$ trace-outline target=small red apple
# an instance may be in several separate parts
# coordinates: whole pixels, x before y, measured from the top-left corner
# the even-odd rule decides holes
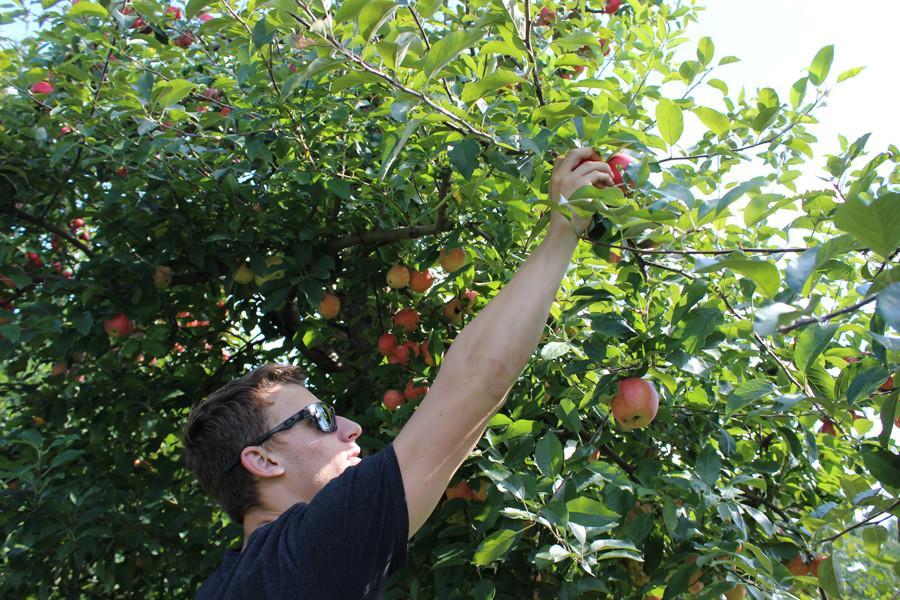
[[[171,268],[162,264],[156,268],[153,277],[155,287],[160,290],[165,289],[171,284],[173,276],[173,272]]]
[[[425,395],[429,390],[429,386],[413,386],[413,382],[410,380],[407,384],[404,391],[405,398],[410,401],[421,397]]]
[[[227,117],[232,111],[233,110],[229,107],[222,107],[219,111],[219,112],[223,117]]]
[[[394,289],[401,289],[407,287],[410,281],[410,272],[405,266],[399,265],[393,265],[388,271],[386,279],[389,286]]]
[[[202,13],[198,17],[200,21],[204,23],[209,21],[213,19],[214,17],[208,13]]]
[[[335,295],[331,293],[325,293],[319,305],[319,313],[324,319],[329,320],[335,318],[339,313],[341,305],[339,298]]]
[[[385,333],[378,337],[377,344],[378,352],[383,355],[386,356],[392,353],[397,346],[397,338],[393,334]]]
[[[30,91],[35,94],[48,94],[52,93],[55,89],[53,85],[47,81],[41,81],[34,84],[30,87]]]
[[[454,272],[462,268],[468,262],[468,258],[465,249],[458,247],[457,248],[447,249],[441,249],[439,260],[442,267],[445,272],[450,273]]]
[[[605,4],[605,12],[611,15],[616,13],[620,7],[621,3],[621,0],[607,0]]]
[[[539,16],[535,22],[535,25],[540,26],[547,26],[552,24],[556,19],[556,13],[552,11],[546,7],[542,7],[539,12]]]
[[[620,255],[614,251],[610,251],[609,255],[608,256],[608,262],[615,264],[620,262],[621,260],[621,255]]]
[[[401,406],[406,400],[403,393],[395,389],[388,389],[383,396],[383,405],[390,410],[395,410]]]
[[[116,169],[115,174],[119,177],[125,177],[128,175],[128,171],[127,167],[123,166],[121,166]]]
[[[190,31],[186,31],[185,33],[173,40],[173,44],[179,47],[184,48],[188,48],[192,44],[194,40],[193,33]]]
[[[619,187],[628,187],[624,180],[623,175],[627,168],[635,160],[630,156],[623,153],[615,153],[606,161],[612,171],[614,184]]]
[[[435,279],[428,268],[423,271],[412,271],[410,275],[409,287],[414,291],[418,293],[424,293],[431,287]]]
[[[460,325],[462,321],[462,316],[463,312],[460,300],[459,298],[452,298],[443,306],[443,314],[447,320],[455,325]]]
[[[803,559],[801,555],[797,554],[786,565],[787,569],[795,576],[805,576],[809,574],[809,569],[807,563]]]
[[[467,290],[462,293],[462,297],[461,301],[463,308],[464,312],[469,315],[473,313],[476,300],[478,296],[478,292],[474,290]]]
[[[181,19],[182,14],[181,8],[170,5],[164,10],[164,15],[171,15],[175,19]]]
[[[121,312],[104,321],[104,329],[107,334],[113,337],[120,338],[130,335],[135,329],[134,323],[129,319],[125,313]]]
[[[829,419],[823,419],[821,422],[822,424],[819,430],[819,433],[835,436],[836,432],[835,425],[833,421]]]
[[[27,261],[35,268],[42,268],[44,265],[43,261],[38,253],[32,252],[27,252],[26,257]]]
[[[406,364],[409,360],[409,347],[405,345],[398,345],[388,356],[388,364]]]
[[[817,555],[810,560],[808,564],[809,571],[814,577],[818,577],[818,572],[821,562],[828,557],[824,555]]]
[[[886,392],[892,391],[894,387],[893,374],[878,388],[879,391]]]
[[[619,392],[612,400],[612,412],[615,419],[621,428],[627,431],[644,427],[653,421],[658,411],[659,399],[657,391],[651,383],[640,378],[629,378],[620,381],[618,385]]]
[[[398,311],[394,316],[394,323],[408,333],[413,331],[416,328],[419,321],[419,316],[415,309],[410,308],[406,308]]]
[[[467,482],[468,481],[463,480],[455,486],[449,487],[445,490],[445,495],[448,500],[451,500],[457,498],[461,498],[468,501],[472,499],[472,491]]]

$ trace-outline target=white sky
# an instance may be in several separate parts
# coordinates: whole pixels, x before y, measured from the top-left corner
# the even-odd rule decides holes
[[[861,3],[838,0],[704,0],[706,9],[688,32],[695,41],[708,35],[716,45],[716,60],[726,55],[738,56],[742,61],[722,67],[716,76],[728,83],[731,92],[736,92],[742,84],[750,93],[761,87],[773,87],[782,101],[787,102],[790,87],[805,71],[815,54],[824,45],[835,44],[835,57],[828,83],[833,83],[841,72],[856,66],[866,67],[859,75],[836,86],[824,106],[815,112],[820,124],[812,129],[820,142],[817,152],[838,152],[837,134],[844,134],[851,142],[864,133],[873,133],[866,148],[874,153],[885,149],[888,144],[900,144],[900,119],[897,115],[897,99],[900,95],[899,68],[897,62],[897,26],[900,22],[900,0],[867,0]],[[817,156],[816,165],[824,165],[824,160]]]

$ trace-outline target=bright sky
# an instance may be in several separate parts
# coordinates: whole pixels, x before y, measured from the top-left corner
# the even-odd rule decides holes
[[[760,87],[773,87],[783,101],[787,101],[790,85],[803,75],[815,54],[824,45],[835,44],[835,57],[828,83],[834,82],[838,74],[852,67],[865,66],[864,72],[834,87],[825,107],[814,112],[820,123],[813,131],[820,143],[818,152],[838,152],[837,134],[844,134],[851,142],[864,133],[873,133],[866,148],[874,153],[885,149],[888,144],[900,144],[900,120],[897,116],[897,99],[900,95],[897,60],[897,25],[900,21],[900,0],[867,0],[863,3],[844,0],[703,0],[706,9],[689,31],[694,41],[708,35],[715,43],[717,59],[729,54],[739,57],[742,61],[720,68],[717,77],[727,82],[731,91],[737,91],[742,84],[750,93]],[[817,166],[825,162],[817,157]]]

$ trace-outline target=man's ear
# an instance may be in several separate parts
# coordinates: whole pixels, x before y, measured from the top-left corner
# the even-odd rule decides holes
[[[241,455],[241,461],[244,468],[251,474],[257,477],[264,478],[271,478],[280,476],[284,474],[285,470],[282,466],[278,464],[277,460],[272,456],[261,446],[251,446],[243,449]]]

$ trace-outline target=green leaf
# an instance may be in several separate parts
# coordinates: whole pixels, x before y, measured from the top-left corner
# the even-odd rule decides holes
[[[108,16],[108,11],[102,5],[84,0],[82,0],[76,4],[71,5],[69,12],[69,16],[80,16],[85,15],[103,17]]]
[[[900,193],[894,192],[888,192],[868,204],[857,198],[851,198],[837,208],[834,214],[834,222],[837,227],[849,233],[880,256],[886,258],[900,246]]]
[[[820,325],[812,325],[805,328],[798,334],[794,350],[794,363],[800,371],[805,373],[827,346],[838,329],[838,325],[818,326]]]
[[[252,38],[253,44],[256,49],[259,49],[271,43],[274,38],[276,30],[274,26],[269,21],[267,16],[264,16],[258,20],[252,30]]]
[[[168,107],[177,103],[190,94],[195,85],[192,82],[180,79],[165,81],[160,81],[155,85],[153,93],[156,100],[162,107]]]
[[[456,171],[460,173],[465,180],[471,179],[472,175],[477,164],[477,160],[480,149],[480,145],[474,140],[468,139],[451,142],[448,154],[451,163]]]
[[[505,556],[515,543],[519,534],[515,530],[502,529],[492,533],[482,541],[478,548],[475,552],[472,561],[475,566],[485,566],[500,559]]]
[[[883,384],[889,375],[889,372],[880,365],[874,368],[866,370],[855,378],[848,388],[846,393],[848,402],[851,406],[862,399],[869,397],[879,386]]]
[[[389,20],[398,7],[397,3],[392,0],[376,0],[368,2],[360,11],[358,15],[357,22],[360,34],[366,41],[370,41],[373,35],[379,30],[386,20]]]
[[[186,19],[191,19],[198,13],[213,3],[216,0],[190,0],[187,4],[184,12]]]
[[[730,415],[750,404],[761,399],[775,391],[775,386],[769,381],[765,379],[753,379],[740,384],[732,391],[727,400],[726,413]]]
[[[403,148],[422,121],[421,119],[410,119],[407,123],[402,133],[399,137],[395,136],[386,136],[386,141],[393,141],[393,143],[389,148],[387,155],[383,160],[381,169],[379,173],[379,180],[383,181],[391,169]]]
[[[548,432],[537,442],[535,452],[535,460],[539,470],[546,477],[554,478],[560,474],[564,465],[564,459],[563,448],[561,443],[554,433]]]
[[[704,347],[707,339],[718,327],[724,320],[722,313],[718,309],[710,308],[699,308],[690,312],[684,320],[685,324],[681,339],[681,343],[685,351],[692,354],[697,352]]]
[[[713,58],[715,49],[714,44],[710,37],[703,37],[698,41],[697,57],[704,66],[709,64]]]
[[[757,509],[747,505],[742,504],[740,508],[758,523],[767,536],[772,536],[774,532],[774,527],[770,519],[763,513]]]
[[[467,83],[463,88],[461,96],[462,101],[466,103],[471,103],[496,90],[504,87],[508,85],[514,85],[525,81],[523,78],[508,70],[498,70],[477,81]]]
[[[834,55],[834,45],[829,45],[820,49],[814,58],[809,68],[809,73],[810,81],[815,85],[821,85],[825,80],[830,70]]]
[[[889,285],[879,292],[876,301],[876,311],[883,318],[885,323],[895,330],[900,331],[900,283],[894,283]]]
[[[658,127],[663,138],[670,146],[675,144],[680,138],[683,132],[683,117],[681,108],[672,101],[664,98],[658,102],[656,109],[656,117]]]
[[[846,70],[839,75],[837,81],[839,83],[856,76],[866,68],[860,65],[860,67],[856,67]]]
[[[695,469],[702,480],[712,488],[718,479],[721,469],[721,461],[715,448],[710,444],[706,444],[698,456],[695,466]]]
[[[864,463],[868,471],[881,483],[892,488],[900,489],[900,455],[887,450],[868,444],[862,447],[862,454]]]
[[[694,270],[699,273],[715,271],[726,268],[752,279],[767,297],[773,297],[777,293],[781,283],[780,272],[774,264],[767,261],[744,258],[728,258],[715,261],[697,260],[699,267]]]
[[[588,497],[579,497],[567,502],[566,507],[569,513],[569,521],[588,527],[602,527],[618,521],[620,515],[609,509],[606,505]]]
[[[797,80],[792,86],[790,92],[790,101],[793,108],[797,109],[800,105],[805,95],[809,79],[808,77],[804,77]]]
[[[469,48],[482,38],[483,34],[482,29],[476,28],[468,30],[452,32],[434,44],[425,56],[423,67],[425,75],[429,79],[443,68],[464,50]]]
[[[891,439],[891,433],[895,423],[897,406],[900,395],[900,388],[895,388],[892,394],[884,399],[882,405],[880,412],[880,419],[882,427],[882,432],[877,439],[881,445],[886,447]]]
[[[731,127],[731,122],[725,115],[711,108],[701,106],[694,109],[693,111],[703,124],[719,136],[724,135]]]
[[[842,598],[843,582],[836,564],[833,555],[828,557],[819,564],[818,575],[819,586],[825,591],[829,599],[833,598],[838,599]]]
[[[541,358],[544,360],[552,360],[564,355],[573,349],[570,344],[563,342],[548,342],[541,350]]]
[[[343,23],[351,20],[355,20],[360,11],[365,7],[370,0],[347,0],[342,2],[337,10],[334,14],[334,19],[335,23]]]

